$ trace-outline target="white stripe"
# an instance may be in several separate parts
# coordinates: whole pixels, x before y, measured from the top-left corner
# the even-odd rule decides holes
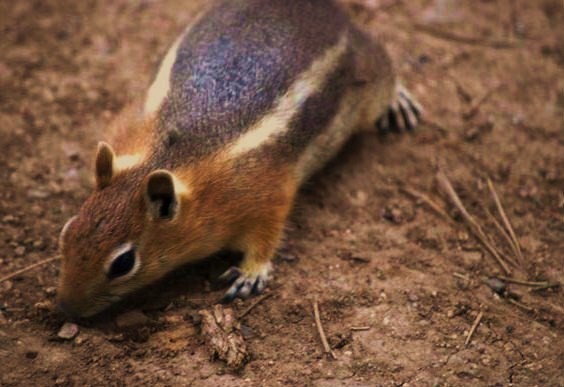
[[[322,57],[313,62],[310,68],[301,74],[297,80],[292,84],[287,93],[280,98],[276,106],[264,117],[256,124],[240,137],[234,143],[230,150],[231,156],[236,156],[257,148],[272,139],[286,132],[292,119],[300,112],[301,108],[309,97],[313,95],[322,88],[331,72],[337,67],[340,58],[346,50],[347,46],[347,37],[345,33],[340,39],[338,43],[326,50]]]
[[[148,90],[147,97],[144,107],[144,111],[146,115],[151,115],[157,112],[167,95],[170,89],[171,75],[172,68],[176,60],[178,49],[182,41],[187,34],[196,23],[200,19],[204,12],[202,12],[189,24],[169,49],[165,57],[162,61],[155,79]]]

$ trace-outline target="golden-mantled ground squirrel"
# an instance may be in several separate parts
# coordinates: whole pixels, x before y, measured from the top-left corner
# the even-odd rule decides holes
[[[174,43],[166,55],[149,90],[143,111],[138,114],[124,113],[110,135],[111,141],[99,143],[95,163],[96,188],[75,217],[68,221],[61,232],[60,243],[63,258],[58,295],[60,307],[72,316],[91,316],[135,290],[150,284],[181,265],[201,259],[221,250],[237,250],[245,254],[240,268],[231,268],[225,276],[236,277],[224,299],[243,298],[264,289],[273,256],[281,239],[285,223],[300,185],[331,158],[354,132],[369,129],[412,129],[417,123],[420,109],[404,89],[398,88],[389,57],[381,46],[355,27],[339,7],[328,0],[225,0],[215,5],[192,23]]]

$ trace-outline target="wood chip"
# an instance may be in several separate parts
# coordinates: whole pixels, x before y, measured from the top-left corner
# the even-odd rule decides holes
[[[240,324],[236,318],[233,309],[214,304],[213,310],[203,310],[198,313],[202,316],[201,328],[201,332],[207,344],[211,356],[225,361],[228,367],[233,370],[240,369],[249,359],[249,355],[241,331]]]

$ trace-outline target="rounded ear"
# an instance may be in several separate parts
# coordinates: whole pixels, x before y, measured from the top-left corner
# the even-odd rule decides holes
[[[97,152],[95,164],[95,171],[96,185],[98,189],[102,189],[110,185],[114,172],[113,164],[115,156],[114,152],[110,145],[104,142],[99,142]]]
[[[145,190],[145,200],[147,204],[147,208],[154,219],[171,219],[176,215],[178,207],[178,202],[177,193],[175,187],[175,178],[173,174],[166,170],[158,170],[149,174],[146,179]]]

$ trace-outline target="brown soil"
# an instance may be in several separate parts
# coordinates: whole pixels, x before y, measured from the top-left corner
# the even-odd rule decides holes
[[[80,334],[72,340],[59,340],[56,333],[65,321],[53,306],[59,264],[50,264],[0,283],[0,385],[313,385],[317,386],[428,385],[564,385],[564,298],[560,287],[532,292],[525,286],[510,285],[509,290],[525,307],[512,304],[483,283],[482,277],[502,274],[493,259],[465,229],[459,216],[447,206],[459,225],[451,225],[400,191],[406,184],[444,203],[434,180],[436,163],[440,163],[468,208],[509,257],[512,252],[486,216],[481,203],[495,211],[485,181],[492,177],[521,243],[525,259],[511,274],[516,278],[564,283],[564,4],[559,0],[434,0],[355,0],[346,4],[356,20],[386,43],[405,82],[427,109],[427,122],[413,135],[383,137],[368,133],[353,139],[335,161],[303,190],[288,229],[285,251],[275,260],[275,275],[267,292],[273,293],[240,320],[250,360],[239,372],[230,371],[222,361],[211,361],[197,324],[197,310],[211,307],[224,291],[213,286],[213,277],[227,264],[221,259],[184,270],[118,308],[90,321],[80,322]],[[91,163],[96,141],[102,137],[103,128],[128,101],[143,93],[166,47],[206,1],[30,0],[0,2],[0,179],[0,277],[56,254],[57,236],[64,221],[73,215],[91,188]],[[314,323],[312,301],[318,296],[322,322],[337,360],[326,357]],[[148,318],[136,319],[118,328],[115,317],[130,309],[141,310]],[[485,314],[468,347],[463,343],[480,309]],[[241,314],[255,299],[232,305]],[[354,326],[367,326],[367,330],[351,331]]]

